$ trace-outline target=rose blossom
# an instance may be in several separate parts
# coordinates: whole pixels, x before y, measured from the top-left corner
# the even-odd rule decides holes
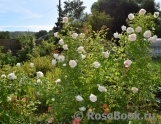
[[[106,52],[102,52],[104,57],[107,58],[109,57],[109,52],[107,50]]]
[[[130,34],[134,32],[134,29],[130,27],[128,27],[126,31],[127,31],[128,34]]]
[[[37,71],[39,72],[36,72],[38,78],[45,76],[44,75],[41,71]]]
[[[66,43],[64,46],[63,44],[63,49],[66,50],[68,50],[68,45]]]
[[[65,56],[61,55],[59,55],[57,59],[58,59],[59,62],[61,62],[65,61]]]
[[[135,41],[137,37],[137,35],[136,34],[132,34],[128,36],[129,41]]]
[[[85,47],[81,46],[77,48],[78,53],[80,53],[85,52],[84,48]]]
[[[84,100],[83,99],[82,96],[78,95],[74,97],[76,98],[76,100],[80,102]]]
[[[8,75],[8,79],[11,80],[17,79],[17,77],[14,72],[9,74]]]
[[[112,35],[116,38],[120,37],[119,36],[118,32],[117,32]]]
[[[69,62],[69,66],[72,68],[74,68],[77,64],[75,60],[70,60]]]
[[[134,18],[134,14],[130,13],[128,16],[129,20],[135,19]]]
[[[152,42],[155,42],[157,39],[157,35],[153,35],[155,36],[149,38],[148,40]]]
[[[102,86],[101,87],[98,83],[97,87],[98,85],[98,90],[101,92],[106,92],[107,91],[106,87]]]
[[[87,109],[84,107],[85,106],[79,108],[80,111],[85,111]]]
[[[95,68],[99,68],[100,67],[100,63],[96,61],[93,63],[93,65]]]
[[[156,19],[159,15],[159,12],[154,12],[154,16]]]
[[[131,88],[131,89],[133,93],[137,93],[138,92],[138,88],[134,87]]]
[[[73,33],[72,35],[73,39],[75,39],[79,36],[78,35],[77,33]]]
[[[126,31],[126,26],[122,25],[124,26],[121,27],[122,31]]]
[[[148,30],[144,32],[143,36],[146,38],[150,38],[151,36],[151,32],[152,31]]]
[[[52,61],[52,65],[56,65],[57,62],[56,59],[53,59]]]
[[[146,12],[146,10],[144,9],[140,9],[139,13],[140,15],[144,15]]]
[[[138,33],[142,31],[142,28],[139,26],[138,25],[135,29],[136,32]]]
[[[63,17],[63,23],[68,23],[68,17]]]
[[[132,61],[131,60],[128,60],[124,61],[124,63],[125,67],[129,67],[132,63]]]
[[[93,94],[92,93],[89,97],[89,98],[92,102],[96,102],[97,100],[97,96],[96,96]]]
[[[54,58],[57,59],[59,55],[60,54],[53,54]]]
[[[58,43],[58,44],[63,45],[64,43],[63,39],[60,39]]]
[[[54,35],[54,37],[57,37],[58,36],[58,32],[55,32]]]
[[[82,60],[86,58],[86,55],[81,54],[81,56]]]

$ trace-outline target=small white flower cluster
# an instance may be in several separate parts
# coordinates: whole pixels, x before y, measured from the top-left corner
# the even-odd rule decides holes
[[[14,72],[9,74],[7,75],[9,76],[7,76],[9,80],[13,80],[17,79],[17,77]]]
[[[97,100],[97,96],[91,93],[89,97],[90,101],[92,102],[96,102]],[[98,84],[97,87],[98,85],[98,90],[101,92],[107,92],[107,90],[105,86],[102,86]],[[77,95],[76,97],[75,95],[76,101],[80,102],[84,100],[82,96],[81,95]],[[79,108],[80,111],[84,111],[87,109],[84,107],[85,106]]]
[[[65,60],[65,56],[64,55],[54,54],[53,53],[54,59],[52,61],[52,65],[56,65],[58,61],[59,62],[64,62]]]
[[[135,28],[135,30],[131,27],[127,27],[123,25],[122,28],[121,26],[122,31],[126,31],[127,33],[128,35],[129,33],[128,40],[131,41],[136,41],[137,40],[137,36],[136,33],[140,33],[142,31],[142,27],[138,26]],[[152,34],[150,30],[148,30],[143,33],[144,38],[146,38],[150,41],[155,42],[157,38],[157,36],[156,35],[152,36],[151,37]],[[146,10],[145,9],[141,9],[139,12],[139,15],[142,16],[146,14]],[[130,13],[128,16],[129,21],[130,20],[133,20],[135,18],[134,14]],[[119,33],[117,32],[112,35],[116,38],[120,38],[121,34],[117,34]],[[159,12],[154,12],[154,18],[157,18],[159,16]]]

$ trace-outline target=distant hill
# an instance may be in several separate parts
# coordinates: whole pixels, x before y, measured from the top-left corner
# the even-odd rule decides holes
[[[35,35],[36,32],[26,31],[16,31],[12,32],[9,32],[10,36],[10,38],[14,38],[22,34],[33,35]]]

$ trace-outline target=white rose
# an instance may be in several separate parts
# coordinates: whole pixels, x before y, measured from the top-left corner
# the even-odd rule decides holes
[[[134,29],[130,27],[128,27],[126,31],[127,31],[128,34],[130,34],[134,32]]]
[[[75,68],[73,67],[77,66],[77,64],[75,60],[71,60],[69,61],[69,65],[71,68]]]
[[[55,32],[54,35],[54,37],[57,37],[58,36],[58,32]]]
[[[116,38],[120,37],[119,36],[118,32],[117,32],[112,35]]]
[[[55,101],[55,98],[50,99],[53,101]]]
[[[131,88],[131,89],[133,93],[137,93],[138,92],[138,88],[134,87]]]
[[[37,83],[42,83],[41,79],[37,79]]]
[[[18,63],[17,62],[16,66],[20,66],[22,64]]]
[[[53,59],[52,61],[52,65],[56,65],[57,62],[56,59]]]
[[[73,39],[75,39],[79,36],[78,35],[77,33],[73,33],[72,35]]]
[[[159,15],[159,12],[154,12],[154,16],[156,19]]]
[[[59,62],[61,62],[65,61],[65,56],[61,55],[59,55],[57,59],[58,59]]]
[[[142,31],[142,28],[139,26],[138,25],[135,29],[136,32],[138,33]]]
[[[101,92],[106,92],[107,91],[106,87],[98,85],[98,90]]]
[[[30,67],[34,67],[34,63],[30,63]]]
[[[145,15],[146,11],[145,9],[140,9],[139,14],[141,15]]]
[[[68,23],[68,17],[63,17],[63,23]]]
[[[126,26],[122,25],[124,26],[121,27],[122,31],[126,31]]]
[[[68,45],[66,43],[64,46],[63,44],[63,49],[66,50],[68,50]]]
[[[81,54],[82,60],[86,58],[86,55]]]
[[[101,64],[99,62],[95,61],[93,64],[94,68],[99,68]]]
[[[36,72],[37,76],[37,78],[43,77],[44,75],[41,71],[37,71],[39,72]]]
[[[83,99],[82,96],[78,95],[74,97],[76,98],[76,100],[80,102],[84,100]]]
[[[79,108],[80,111],[85,111],[87,109],[84,107],[85,106]]]
[[[57,83],[61,82],[61,79],[58,79],[54,82]]]
[[[80,53],[85,52],[84,48],[85,47],[81,46],[77,48],[78,53]]]
[[[106,52],[102,52],[104,57],[107,58],[109,57],[109,52],[107,50]]]
[[[97,100],[97,96],[96,96],[93,94],[92,93],[89,97],[89,98],[92,102],[96,102]]]
[[[59,55],[60,54],[53,54],[54,58],[57,59]]]
[[[148,30],[144,32],[143,36],[146,38],[150,38],[151,36],[151,32],[152,31]]]
[[[157,40],[157,36],[155,34],[154,36],[149,38],[148,40],[152,42],[155,42]]]
[[[135,41],[137,37],[137,35],[136,34],[132,34],[128,36],[128,40],[131,41]]]
[[[9,74],[8,75],[8,79],[11,80],[17,79],[17,77],[14,72]]]
[[[134,14],[130,13],[128,16],[129,20],[133,20],[134,18]]]
[[[125,67],[129,67],[132,63],[132,61],[131,60],[128,60],[124,61],[124,63]]]
[[[64,43],[63,39],[60,39],[58,43],[58,44],[63,45]]]

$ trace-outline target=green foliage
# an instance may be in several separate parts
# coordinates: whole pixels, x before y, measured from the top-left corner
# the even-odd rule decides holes
[[[64,7],[63,14],[69,17],[71,17],[75,20],[80,20],[83,14],[83,12],[86,7],[84,6],[83,5],[83,1],[79,0],[76,0],[72,1],[65,1],[64,3]]]
[[[17,54],[18,58],[19,63],[20,62],[25,61],[30,59],[30,55],[33,51],[34,45],[35,47],[34,37],[29,35],[23,35],[23,34],[19,36],[18,35],[17,39],[21,47],[21,51],[20,49]]]
[[[108,15],[104,13],[106,12],[101,12],[95,11],[90,15],[88,15],[87,20],[87,25],[91,25],[92,26],[92,30],[97,31],[101,30],[102,27],[105,26],[110,29],[112,28],[112,18]]]
[[[8,31],[4,31],[6,32],[3,31],[1,32],[0,33],[0,39],[9,39],[10,37],[10,35]]]
[[[125,113],[137,111],[137,112],[142,114],[147,112],[154,113],[155,111],[154,106],[157,106],[157,102],[155,98],[155,93],[156,93],[158,84],[161,84],[160,79],[157,75],[158,72],[156,72],[152,69],[150,51],[150,47],[149,49],[151,43],[148,39],[143,37],[144,33],[148,30],[152,30],[155,26],[153,20],[153,15],[149,14],[143,15],[135,14],[135,18],[132,20],[127,20],[128,26],[134,29],[139,25],[142,29],[141,33],[134,32],[137,36],[136,41],[130,41],[129,38],[130,34],[124,31],[120,34],[118,39],[120,46],[118,47],[114,44],[107,48],[102,42],[106,39],[101,35],[103,31],[95,32],[93,37],[93,32],[86,37],[82,38],[80,34],[76,39],[72,39],[73,32],[69,30],[67,36],[58,35],[68,46],[68,50],[60,54],[65,56],[65,61],[61,62],[58,61],[58,66],[61,70],[62,74],[58,77],[62,80],[57,85],[56,91],[54,92],[55,100],[52,105],[53,113],[55,116],[57,123],[70,123],[73,116],[75,112],[79,111],[80,107],[84,106],[86,109],[82,114],[86,115],[89,109],[97,113],[102,113],[106,111],[102,109],[103,104],[108,104],[108,109],[112,114],[114,111],[118,111],[121,113]],[[129,120],[109,120],[103,121],[99,120],[97,121],[102,123],[119,124],[123,124],[128,123]],[[81,121],[82,124],[93,123],[97,120],[88,120],[86,116]],[[136,124],[141,123],[151,123],[147,120],[132,120],[132,123]],[[97,101],[93,102],[89,100],[90,94],[94,94],[97,98]],[[105,92],[101,92],[97,89],[99,88],[97,84],[103,86],[108,90]],[[107,51],[111,54],[108,58],[104,58],[102,52],[104,52]],[[84,100],[80,102],[78,102],[75,97],[78,95],[82,96]],[[129,67],[125,67],[125,63],[128,59],[132,61],[132,63]],[[70,67],[70,60],[74,60],[76,64],[75,67]],[[78,47],[82,46],[85,51],[79,54]],[[93,64],[97,61],[101,67],[95,68]],[[136,88],[140,90],[136,93],[133,93],[131,88]],[[87,56],[85,59],[82,59],[82,54]],[[68,29],[68,24],[64,27]],[[64,63],[67,66],[63,66]],[[152,33],[153,36],[153,30]]]
[[[38,39],[46,35],[47,35],[48,32],[45,30],[40,30],[40,31],[35,33],[36,40],[37,39]]]

